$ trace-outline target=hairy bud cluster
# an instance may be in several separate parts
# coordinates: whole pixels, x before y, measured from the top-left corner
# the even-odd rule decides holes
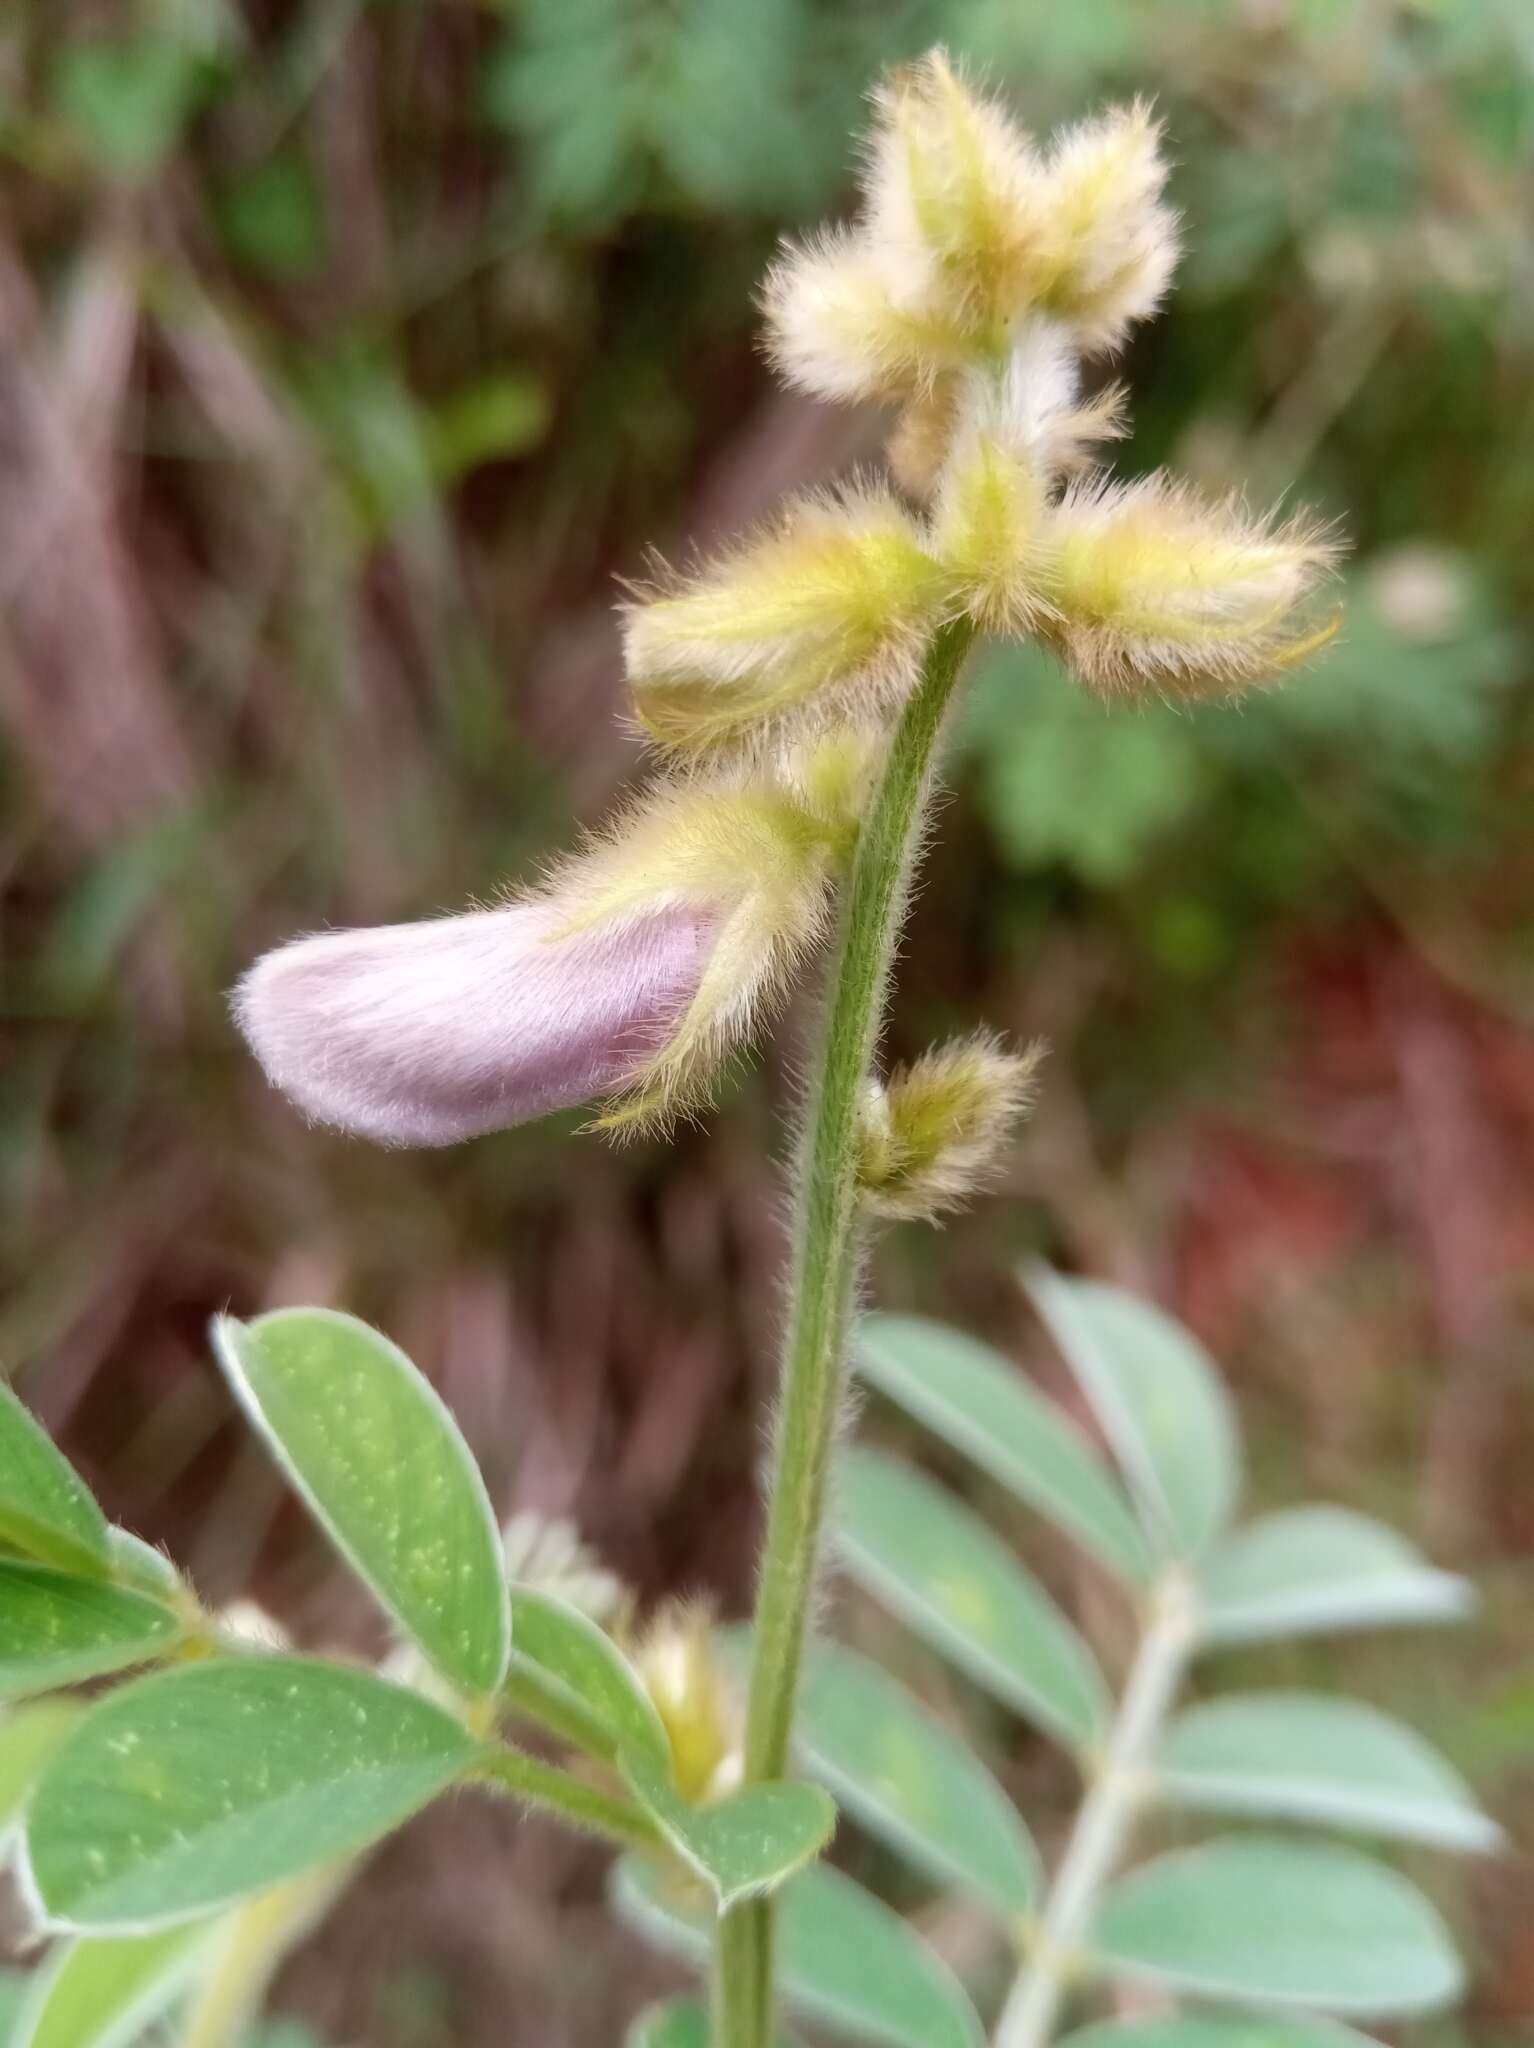
[[[966,613],[984,632],[1042,637],[1087,685],[1108,693],[1218,694],[1290,667],[1330,636],[1307,603],[1334,563],[1336,543],[1309,518],[1260,522],[1234,504],[1206,504],[1163,475],[1129,487],[1104,482],[1091,468],[1102,445],[1125,433],[1125,395],[1116,385],[1084,395],[1081,359],[1116,344],[1163,296],[1178,254],[1159,127],[1143,102],[1107,111],[1040,148],[991,100],[966,86],[939,51],[898,76],[877,98],[858,223],[783,254],[764,291],[772,356],[787,379],[822,398],[891,400],[901,407],[888,452],[896,479],[923,510],[869,487],[792,506],[777,529],[701,572],[636,597],[624,621],[629,673],[640,723],[660,745],[689,753],[750,741],[804,715],[883,714],[903,697],[937,628]]]
[[[884,1084],[871,1083],[860,1116],[857,1176],[866,1203],[874,1213],[893,1218],[930,1218],[960,1204],[985,1185],[999,1164],[1017,1124],[1031,1105],[1042,1047],[1035,1045],[1021,1054],[1008,1054],[993,1037],[982,1034],[929,1051],[910,1066],[895,1070]]]
[[[906,398],[928,392],[945,373],[1004,360],[1021,321],[1041,313],[1061,323],[1074,346],[1091,353],[1118,345],[1130,324],[1156,310],[1178,256],[1175,217],[1162,201],[1167,169],[1160,152],[1160,129],[1143,102],[1112,110],[1064,134],[1042,152],[999,105],[965,85],[940,51],[901,72],[879,96],[862,179],[863,211],[859,225],[787,253],[768,280],[765,296],[775,359],[791,382],[827,399]]]
[[[764,290],[771,354],[787,380],[826,399],[893,401],[892,488],[868,482],[795,500],[771,528],[689,575],[662,572],[624,606],[624,650],[638,723],[686,772],[657,786],[531,895],[424,924],[306,937],[259,960],[236,992],[236,1015],[272,1080],[313,1117],[388,1144],[441,1145],[602,1097],[609,1129],[664,1120],[693,1106],[823,932],[835,870],[853,842],[870,756],[916,680],[935,635],[952,622],[1043,641],[1085,685],[1111,697],[1219,695],[1293,666],[1335,630],[1310,604],[1338,549],[1311,518],[1255,518],[1236,502],[1208,503],[1164,474],[1120,484],[1093,468],[1102,446],[1125,432],[1121,390],[1082,391],[1081,360],[1114,345],[1161,300],[1178,253],[1159,127],[1143,102],[1108,110],[1041,147],[935,51],[877,94],[856,223],[782,255]],[[868,1199],[892,1214],[927,1213],[971,1180],[1026,1087],[1026,1073],[992,1048],[970,1047],[918,1064],[869,1105],[865,1142]]]

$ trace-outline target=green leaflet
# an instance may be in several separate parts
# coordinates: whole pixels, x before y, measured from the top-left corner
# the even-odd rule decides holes
[[[63,1945],[34,1979],[10,2048],[130,2048],[154,2021],[166,2013],[185,1986],[210,1940],[211,1930],[204,1922],[139,1936],[76,1939]]]
[[[1095,1556],[1109,1570],[1132,1583],[1145,1579],[1151,1561],[1147,1542],[1120,1487],[1076,1425],[1003,1357],[959,1331],[917,1318],[871,1314],[858,1324],[853,1355],[860,1375]]]
[[[1205,1550],[1229,1520],[1240,1485],[1240,1450],[1229,1400],[1215,1366],[1193,1336],[1164,1312],[1116,1287],[1062,1276],[1036,1264],[1021,1275],[1037,1309],[1083,1389],[1139,1501],[1151,1533],[1176,1555],[1193,1557]]]
[[[206,1913],[359,1849],[396,1827],[473,1767],[481,1748],[461,1725],[421,1696],[371,1675],[312,1659],[262,1656],[193,1664],[138,1680],[107,1696],[90,1711],[53,1754],[31,1794],[26,1841],[33,1882],[44,1911],[57,1924],[102,1931],[140,1930]]]
[[[1197,1995],[1381,2017],[1431,2010],[1452,2002],[1463,1986],[1462,1967],[1436,1911],[1399,1873],[1351,1849],[1274,1837],[1233,1837],[1151,1861],[1121,1881],[1101,1904],[1089,1942],[1100,1965],[1111,1972],[1146,1978]]]
[[[186,1631],[180,1617],[160,1602],[100,1579],[85,1579],[43,1565],[0,1559],[0,1698],[13,1698],[69,1685],[147,1661],[170,1650]]]
[[[1356,1628],[1449,1621],[1461,1617],[1473,1603],[1474,1593],[1465,1581],[1427,1566],[1413,1547],[1395,1532],[1351,1510],[1313,1505],[1270,1514],[1235,1532],[1206,1559],[1200,1577],[1203,1640],[1211,1645]]]
[[[1374,1708],[1346,1700],[1299,1693],[1243,1695],[1191,1707],[1166,1732],[1156,1765],[1162,1796],[1172,1803],[1213,1811],[1308,1821],[1463,1850],[1494,1850],[1501,1838],[1499,1829],[1477,1809],[1468,1787],[1442,1758],[1409,1728]]]
[[[775,1889],[825,1847],[836,1825],[833,1802],[818,1787],[796,1782],[759,1783],[703,1805],[688,1805],[671,1784],[669,1768],[637,1754],[626,1761],[623,1773],[636,1798],[657,1823],[672,1848],[693,1871],[707,1882],[723,1907]]]
[[[213,1324],[214,1346],[231,1385],[265,1440],[330,1537],[390,1614],[445,1677],[471,1695],[489,1695],[502,1683],[509,1655],[510,1624],[498,1528],[478,1468],[440,1397],[399,1348],[358,1319],[331,1310],[295,1309],[268,1314],[247,1325],[222,1317]]]
[[[979,2048],[980,2026],[966,1995],[939,1959],[900,1918],[841,1873],[822,1865],[801,1873],[785,1884],[778,1905],[777,1951],[784,1997],[790,2006],[842,2034],[887,2048]],[[618,1913],[657,1943],[701,1962],[707,1957],[712,1916],[695,1891],[683,1891],[654,1864],[630,1855],[615,1866],[612,1899]]]
[[[852,1448],[841,1463],[834,1507],[837,1549],[844,1570],[894,1614],[988,1690],[1058,1739],[1077,1747],[1089,1745],[1103,1727],[1107,1708],[1106,1688],[1087,1648],[1029,1573],[975,1514],[937,1484],[897,1460],[865,1448]]]
[[[932,1879],[979,1897],[1005,1922],[1015,1923],[1031,1912],[1041,1885],[1037,1853],[1023,1823],[1000,1786],[960,1739],[878,1666],[846,1650],[822,1645],[811,1651],[796,1722],[795,1745],[807,1768],[826,1782],[846,1810]]]
[[[628,1753],[647,1757],[664,1770],[670,1768],[670,1747],[665,1727],[637,1672],[607,1634],[578,1609],[551,1593],[515,1585],[511,1593],[514,1645],[509,1683],[515,1698],[517,1677],[530,1667],[549,1705],[568,1716],[567,1733],[611,1762]]]
[[[27,1556],[65,1570],[103,1576],[109,1568],[107,1522],[88,1489],[9,1386],[0,1381],[0,1544],[9,1544]]]

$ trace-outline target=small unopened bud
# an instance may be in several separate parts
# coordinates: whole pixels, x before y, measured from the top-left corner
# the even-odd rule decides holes
[[[1018,305],[1019,272],[1038,234],[1039,163],[1028,137],[1000,106],[963,84],[940,49],[900,71],[877,97],[878,119],[870,146],[865,184],[867,233],[872,244],[912,263],[930,265],[941,281],[940,300],[979,342],[995,344]]]
[[[902,481],[927,465],[932,417],[926,403],[946,378],[966,370],[997,375],[1027,322],[1041,315],[1053,321],[1075,351],[1115,347],[1131,323],[1153,312],[1170,280],[1177,256],[1176,220],[1162,198],[1167,173],[1159,127],[1143,102],[1114,109],[1065,133],[1046,155],[1000,105],[961,80],[940,50],[897,73],[878,99],[875,126],[868,145],[860,224],[783,255],[769,278],[765,296],[772,356],[789,381],[831,400],[896,399],[909,407],[896,457]]]
[[[975,341],[964,320],[949,307],[922,265],[855,232],[837,229],[803,246],[789,245],[769,272],[762,293],[769,356],[786,381],[817,397],[843,403],[872,399],[898,399],[928,390],[943,371],[959,371],[975,358]]]
[[[1040,589],[1049,609],[1040,631],[1081,679],[1107,694],[1220,695],[1292,666],[1325,643],[1336,629],[1336,618],[1317,623],[1308,601],[1336,563],[1337,540],[1303,513],[1281,524],[1254,518],[1238,503],[1209,504],[1160,473],[1128,485],[1097,480],[1070,488],[1048,520]]]
[[[853,705],[875,709],[900,698],[911,683],[942,604],[942,572],[924,549],[913,521],[891,496],[873,491],[801,500],[788,511],[779,528],[676,587],[627,608],[624,646],[637,715],[650,736],[679,751],[695,752],[747,737],[799,711]]]
[[[1178,258],[1177,217],[1162,201],[1168,166],[1161,154],[1162,129],[1144,100],[1113,109],[1066,132],[1052,149],[1037,195],[1040,236],[1032,257],[1035,293],[1041,309],[1069,323],[1081,347],[1094,351],[1117,346],[1129,325],[1152,314],[1165,294]]]
[[[1020,1054],[1005,1053],[995,1039],[983,1034],[931,1051],[906,1068],[896,1069],[884,1086],[872,1085],[860,1115],[858,1177],[865,1199],[873,1212],[895,1218],[930,1217],[959,1205],[982,1187],[997,1168],[1017,1123],[1031,1105],[1042,1047],[1035,1045]]]
[[[720,1797],[739,1782],[743,1731],[741,1703],[713,1640],[711,1618],[704,1608],[683,1606],[665,1611],[653,1621],[634,1651],[634,1662],[665,1729],[670,1747],[675,1785],[684,1798],[693,1802]]]
[[[555,873],[543,894],[497,908],[414,924],[301,938],[261,958],[235,992],[235,1016],[273,1083],[313,1118],[386,1145],[443,1146],[605,1096],[621,1099],[606,1121],[614,1126],[664,1120],[697,1105],[721,1063],[821,932],[838,836],[777,777],[766,775],[735,785],[661,787]]]

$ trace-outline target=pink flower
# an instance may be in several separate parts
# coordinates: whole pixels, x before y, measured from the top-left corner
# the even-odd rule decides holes
[[[669,1042],[697,994],[719,935],[718,916],[699,903],[665,903],[571,932],[569,905],[545,899],[417,923],[310,936],[268,952],[245,976],[234,996],[235,1017],[271,1081],[311,1118],[390,1146],[440,1146],[518,1124],[626,1087]]]

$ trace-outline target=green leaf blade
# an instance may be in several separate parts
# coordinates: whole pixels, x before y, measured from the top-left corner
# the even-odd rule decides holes
[[[1108,1570],[1131,1583],[1143,1582],[1151,1566],[1148,1546],[1126,1498],[1078,1427],[1001,1356],[960,1332],[917,1318],[872,1314],[858,1326],[853,1356],[861,1376],[1091,1553]]]
[[[1247,1837],[1220,1840],[1146,1864],[1111,1891],[1099,1910],[1089,1943],[1099,1964],[1110,1971],[1201,1996],[1385,2018],[1434,2010],[1452,2002],[1463,1986],[1463,1971],[1442,1922],[1427,1901],[1397,1872],[1351,1849],[1279,1838]]]
[[[795,1744],[804,1766],[828,1785],[844,1809],[911,1863],[938,1882],[976,1896],[1004,1921],[1014,1923],[1032,1912],[1041,1888],[1038,1856],[1028,1832],[1000,1786],[974,1755],[903,1687],[874,1664],[846,1650],[821,1647],[811,1655],[796,1721]]]
[[[1194,1337],[1163,1311],[1120,1289],[1100,1283],[1064,1277],[1038,1264],[1021,1275],[1037,1310],[1082,1387],[1154,1533],[1176,1556],[1197,1557],[1227,1525],[1239,1490],[1241,1453],[1230,1402],[1217,1369]]]
[[[1394,1531],[1349,1510],[1318,1505],[1282,1511],[1261,1518],[1232,1535],[1206,1560],[1201,1573],[1201,1636],[1205,1644],[1216,1645],[1368,1627],[1447,1622],[1462,1617],[1475,1602],[1467,1582],[1427,1566],[1417,1551]]]
[[[34,1980],[10,2048],[130,2048],[172,2005],[191,1976],[210,1937],[210,1928],[199,1923],[142,1936],[75,1940],[62,1947]]]
[[[98,1579],[85,1579],[39,1564],[0,1560],[0,1698],[15,1698],[71,1685],[139,1664],[170,1651],[185,1632],[181,1619],[162,1603]]]
[[[1377,1710],[1354,1702],[1294,1692],[1233,1697],[1193,1707],[1168,1728],[1156,1767],[1162,1796],[1169,1802],[1202,1810],[1307,1821],[1464,1851],[1492,1851],[1501,1840],[1500,1829],[1478,1810],[1468,1787],[1442,1758],[1409,1728]]]
[[[550,1593],[516,1585],[511,1594],[513,1636],[512,1681],[524,1664],[536,1667],[537,1675],[602,1742],[600,1753],[611,1763],[627,1755],[642,1756],[664,1771],[670,1764],[670,1747],[664,1724],[639,1675],[609,1636],[578,1608]]]
[[[1105,2022],[1070,2034],[1059,2048],[1379,2048],[1374,2040],[1340,2024],[1282,2015],[1179,2015],[1146,2019]]]
[[[979,2048],[981,2028],[969,2000],[946,1966],[900,1917],[838,1871],[819,1865],[794,1877],[783,1889],[778,1906],[777,1952],[783,1998],[806,2017],[876,2048]],[[656,1866],[625,1856],[613,1871],[612,1898],[619,1915],[653,1941],[703,1964],[708,1958],[712,1919],[697,1899],[669,1886]]]
[[[79,1699],[60,1696],[36,1700],[15,1708],[0,1717],[0,1850],[4,1846],[36,1777],[86,1709]]]
[[[101,1509],[67,1460],[7,1384],[0,1382],[0,1544],[7,1544],[39,1562],[88,1575],[104,1575],[109,1568],[107,1524]]]
[[[992,1694],[1059,1740],[1082,1749],[1097,1737],[1106,1721],[1107,1697],[1101,1675],[1081,1639],[1022,1565],[974,1514],[934,1482],[882,1453],[856,1447],[846,1455],[838,1478],[835,1529],[841,1563],[849,1575],[893,1614]]]
[[[710,1886],[723,1910],[744,1899],[772,1892],[819,1853],[835,1830],[836,1808],[819,1787],[795,1782],[756,1783],[705,1805],[691,1805],[677,1793],[666,1768],[641,1755],[626,1760],[623,1774],[635,1796],[658,1825],[672,1849],[692,1871]]]
[[[447,1679],[473,1696],[489,1696],[505,1677],[510,1651],[510,1623],[498,1529],[482,1477],[446,1406],[401,1349],[358,1319],[332,1310],[281,1310],[244,1324],[221,1317],[212,1326],[215,1348],[236,1396],[328,1535],[396,1622]]]
[[[33,1790],[27,1819],[27,1851],[35,1893],[53,1923],[86,1931],[140,1931],[206,1913],[366,1846],[410,1817],[474,1766],[480,1747],[463,1727],[423,1697],[365,1673],[303,1657],[262,1657],[189,1665],[138,1680],[99,1701],[54,1753]]]
[[[185,1592],[179,1572],[165,1554],[130,1531],[113,1524],[108,1530],[108,1553],[111,1576],[116,1583],[173,1606]]]

